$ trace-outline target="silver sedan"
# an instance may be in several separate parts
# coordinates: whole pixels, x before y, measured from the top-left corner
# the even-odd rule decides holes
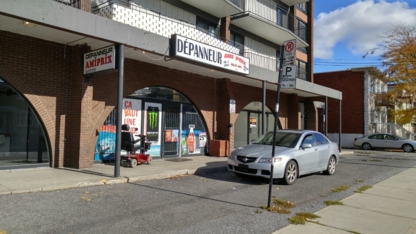
[[[372,134],[364,137],[354,138],[353,146],[362,148],[366,150],[377,149],[401,149],[407,152],[413,152],[416,147],[416,141],[412,140],[404,139],[400,137],[391,134],[383,133]]]
[[[270,178],[271,163],[273,160],[273,179],[282,179],[288,185],[294,184],[297,178],[302,175],[309,174],[322,171],[326,174],[333,175],[339,160],[339,151],[338,144],[331,141],[319,132],[307,130],[278,130],[276,134],[276,145],[274,157],[272,159],[272,152],[273,132],[269,132],[251,144],[239,148],[233,151],[228,159],[228,170],[233,172],[237,175],[247,175],[268,178]]]

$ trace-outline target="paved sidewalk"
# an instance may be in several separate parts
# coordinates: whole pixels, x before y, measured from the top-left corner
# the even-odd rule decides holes
[[[139,165],[134,168],[126,167],[120,167],[120,177],[114,178],[114,164],[95,164],[91,167],[86,169],[80,170],[68,168],[45,168],[27,169],[5,170],[0,170],[0,194],[10,194],[45,191],[92,186],[99,185],[131,182],[138,181],[169,178],[173,176],[189,174],[198,174],[219,171],[227,171],[226,164],[227,157],[193,156],[195,157],[186,157],[169,160],[153,160],[150,165],[145,164]]]
[[[380,234],[384,233],[389,234],[395,233],[412,234],[416,234],[416,167],[414,167],[402,172],[376,184],[371,188],[361,193],[357,193],[340,201],[345,205],[337,205],[329,206],[315,213],[321,218],[314,219],[304,225],[290,225],[273,233],[276,234],[283,234],[294,233],[298,234],[339,233],[345,233]]]

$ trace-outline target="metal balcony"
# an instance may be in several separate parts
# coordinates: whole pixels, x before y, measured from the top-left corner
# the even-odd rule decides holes
[[[231,16],[231,23],[243,29],[268,40],[276,44],[281,45],[288,40],[296,39],[296,46],[299,48],[308,47],[307,41],[307,27],[297,28],[295,27],[296,19],[288,10],[279,6],[274,2],[267,0],[259,0],[255,1],[247,1],[245,5],[245,11]]]
[[[221,18],[232,15],[242,12],[244,0],[189,0],[180,0],[194,7],[206,12],[219,18]]]
[[[282,0],[280,1],[289,6],[291,6],[302,3],[308,2],[310,0]]]

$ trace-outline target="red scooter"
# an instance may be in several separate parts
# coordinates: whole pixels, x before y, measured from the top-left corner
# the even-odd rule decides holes
[[[128,165],[133,168],[139,164],[145,163],[150,164],[152,160],[150,154],[144,153],[149,150],[151,146],[151,142],[146,142],[146,135],[139,134],[135,136],[139,136],[139,139],[134,139],[133,135],[130,131],[130,126],[125,123],[122,127],[122,132],[121,149],[127,151],[127,155],[120,155],[121,161],[121,165],[126,166]],[[139,149],[139,153],[135,152]]]

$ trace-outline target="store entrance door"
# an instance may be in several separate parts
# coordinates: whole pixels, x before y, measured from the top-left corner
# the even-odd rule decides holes
[[[162,154],[164,158],[176,157],[178,156],[179,148],[179,140],[180,118],[180,110],[178,109],[169,109],[171,110],[166,110],[164,115],[164,135],[163,150]]]
[[[248,112],[249,123],[247,133],[248,131],[248,138],[247,143],[250,143],[257,139],[261,136],[261,130],[262,122],[261,113],[248,111],[250,112]]]

